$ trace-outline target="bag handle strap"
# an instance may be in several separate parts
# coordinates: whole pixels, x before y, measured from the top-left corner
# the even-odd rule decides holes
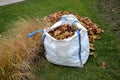
[[[68,19],[66,17],[62,17],[58,20],[60,21],[63,20],[67,21]]]
[[[79,46],[79,50],[78,54],[81,65],[82,65],[81,52],[81,35],[79,30],[77,29],[76,31],[78,35]]]
[[[78,22],[79,23],[78,19],[77,21],[76,19],[72,24],[72,25]]]
[[[45,32],[42,30],[37,30],[33,32],[28,34],[29,39],[30,38],[34,35],[40,32]],[[46,36],[44,33],[42,36],[42,42],[43,44]]]
[[[80,21],[76,20],[72,23],[71,28],[74,29],[74,24],[76,23],[80,23],[78,22]]]
[[[29,39],[30,38],[34,35],[39,32],[45,32],[42,30],[37,30],[33,32],[28,34]]]

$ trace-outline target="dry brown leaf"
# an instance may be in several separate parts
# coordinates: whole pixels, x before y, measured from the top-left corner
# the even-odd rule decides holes
[[[91,48],[89,49],[94,51],[96,49],[93,47],[89,47]]]
[[[90,45],[91,46],[93,47],[94,46],[91,42]]]
[[[103,61],[101,65],[101,68],[105,69],[107,66],[107,64]]]
[[[112,50],[115,48],[111,47],[108,49]]]
[[[94,54],[93,57],[96,58],[97,56],[98,55]]]
[[[95,33],[99,33],[98,34],[103,32],[105,31],[100,28],[97,28],[97,32]]]
[[[55,30],[54,32],[54,36],[56,36],[60,34],[62,32],[59,30]]]
[[[67,27],[64,27],[64,26],[60,28],[64,31],[68,30],[67,29]]]
[[[90,54],[89,55],[94,57],[95,59],[97,57],[95,53],[94,52],[90,52]]]
[[[89,56],[90,54],[92,57],[95,53],[94,52],[90,52]]]
[[[3,35],[0,35],[1,38]]]
[[[101,39],[102,37],[98,35],[96,35],[96,39]]]
[[[92,45],[94,44],[90,44],[90,50],[95,50],[94,46]]]

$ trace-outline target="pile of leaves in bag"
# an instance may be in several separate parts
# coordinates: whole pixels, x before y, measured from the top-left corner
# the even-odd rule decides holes
[[[75,25],[71,26],[69,24],[65,24],[63,25],[62,25],[58,27],[51,31],[49,31],[49,33],[50,35],[58,40],[62,40],[69,37],[73,36],[77,28]]]
[[[95,40],[101,39],[101,35],[100,37],[99,34],[104,32],[104,30],[102,29],[96,24],[91,21],[92,20],[87,17],[83,17],[71,12],[67,11],[59,11],[57,12],[56,12],[52,14],[50,14],[50,15],[45,17],[45,19],[46,19],[52,23],[51,25],[52,25],[58,21],[61,17],[63,15],[67,14],[71,14],[75,15],[81,24],[82,25],[87,29],[90,43],[90,51],[91,49],[90,55],[93,55],[95,58],[96,56],[94,52],[93,52],[95,49],[93,44],[91,43],[95,42]],[[51,31],[49,32],[51,36],[52,36],[57,39],[60,40],[70,37],[73,35],[76,29],[71,29],[71,27],[68,27],[71,25],[63,25],[59,27],[53,31]]]

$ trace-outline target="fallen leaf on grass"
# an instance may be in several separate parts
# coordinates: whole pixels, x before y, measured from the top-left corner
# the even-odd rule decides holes
[[[97,57],[95,53],[94,52],[90,52],[90,54],[89,55],[94,57],[95,59]]]
[[[105,69],[107,66],[105,62],[102,62],[101,67],[101,68]]]
[[[3,36],[1,35],[0,35],[1,38]]]
[[[89,55],[93,56],[94,54],[94,52],[90,52],[90,54]]]
[[[101,39],[102,37],[98,35],[96,35],[96,39]]]
[[[89,35],[89,38],[90,42],[95,42],[96,38],[96,36],[94,35]]]
[[[113,47],[108,48],[111,50],[113,50]]]
[[[95,49],[93,44],[90,44],[90,50],[93,50],[94,52]]]
[[[95,32],[99,34],[104,32],[105,31],[100,28],[97,28],[97,32]]]

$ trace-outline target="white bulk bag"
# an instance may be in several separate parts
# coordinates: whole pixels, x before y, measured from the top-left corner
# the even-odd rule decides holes
[[[63,15],[62,18],[51,27],[49,28],[47,28],[43,30],[44,34],[44,44],[46,57],[49,62],[60,65],[66,66],[79,67],[83,67],[83,66],[86,62],[89,56],[89,43],[87,31],[85,28],[85,27],[82,26],[74,15],[70,14],[71,15]],[[61,40],[58,40],[52,37],[48,32],[52,30],[53,30],[61,25],[64,25],[62,24],[67,24],[72,25],[72,24],[76,25],[80,30],[81,28],[80,32],[79,30],[76,30],[75,34],[71,37]]]

